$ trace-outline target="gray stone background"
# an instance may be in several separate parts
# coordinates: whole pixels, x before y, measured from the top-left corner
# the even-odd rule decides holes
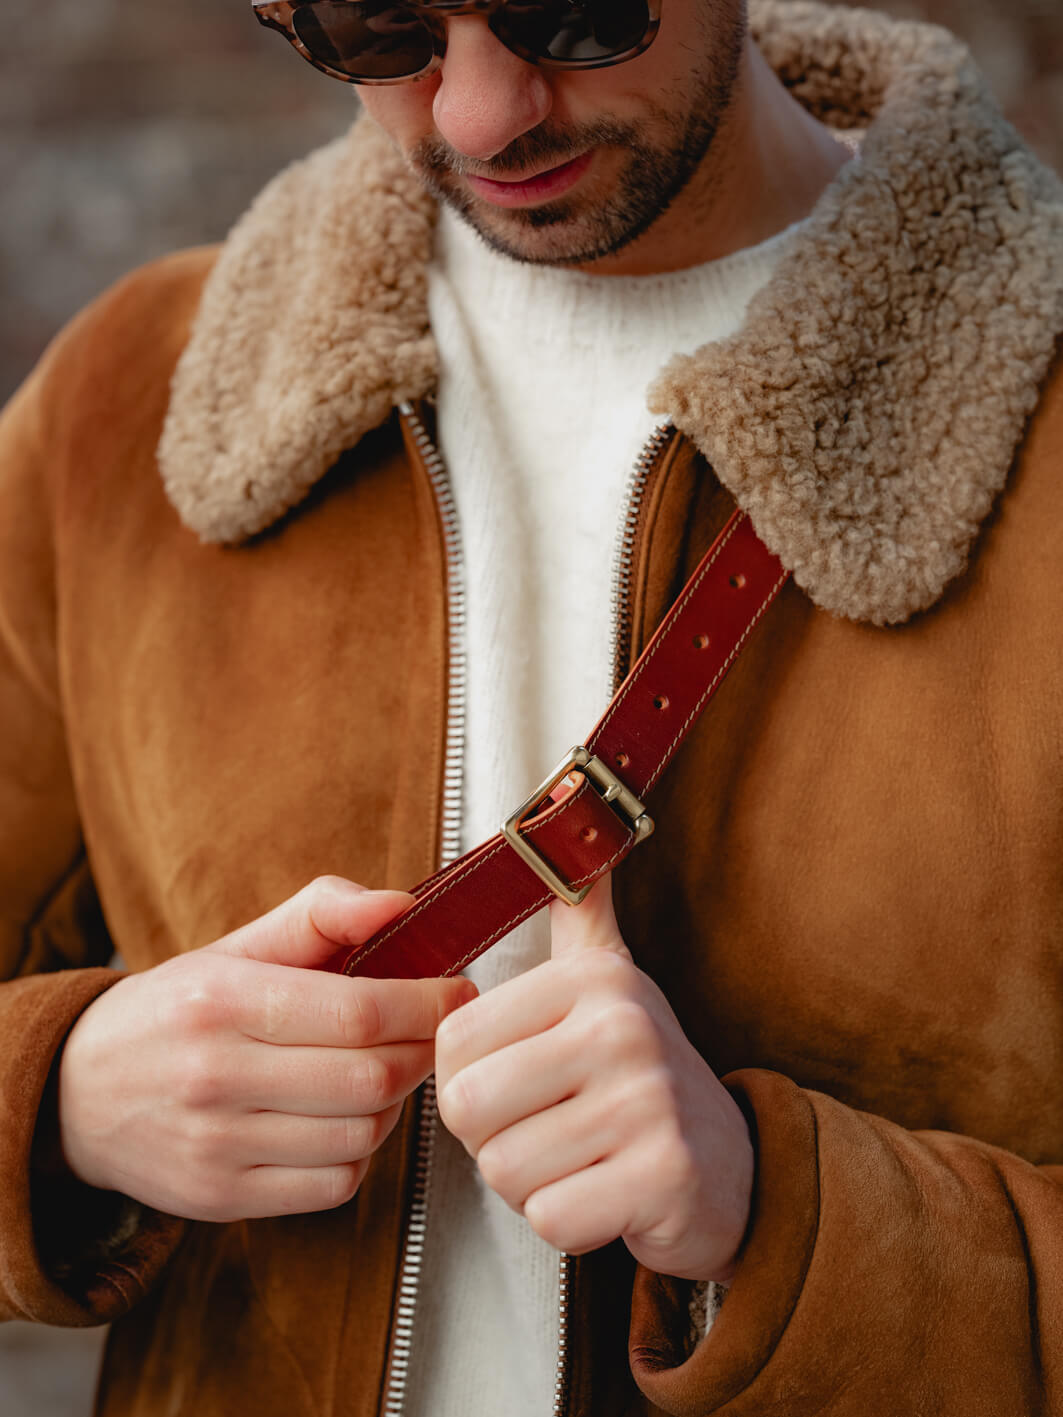
[[[265,180],[283,164],[345,128],[353,113],[353,91],[316,73],[252,20],[246,4],[228,0],[32,0],[6,28],[0,54],[0,401],[23,379],[53,333],[83,304],[126,270],[175,247],[219,239]],[[879,9],[940,21],[969,40],[1007,112],[1046,158],[1063,170],[1063,0],[880,0]],[[0,1325],[0,1412],[6,1417],[88,1417],[101,1335]]]

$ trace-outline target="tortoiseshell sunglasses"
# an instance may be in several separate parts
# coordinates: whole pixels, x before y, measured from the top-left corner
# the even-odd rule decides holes
[[[593,69],[621,63],[642,53],[652,42],[659,28],[661,0],[408,0],[408,4],[386,0],[253,0],[253,9],[260,23],[280,31],[306,60],[331,77],[358,84],[392,84],[426,76],[440,65],[446,50],[446,17],[483,13],[493,33],[506,48],[527,62],[556,69]]]

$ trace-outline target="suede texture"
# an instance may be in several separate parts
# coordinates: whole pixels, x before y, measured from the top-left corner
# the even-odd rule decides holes
[[[616,873],[617,911],[635,958],[664,988],[685,1030],[745,1107],[757,1147],[756,1198],[736,1277],[707,1338],[691,1335],[689,1286],[638,1270],[619,1244],[576,1265],[567,1410],[581,1417],[710,1414],[942,1417],[1062,1412],[1063,1308],[1063,650],[1058,632],[1063,394],[1058,311],[1046,298],[1019,363],[1021,392],[997,407],[977,486],[958,470],[948,575],[915,536],[910,557],[937,591],[901,625],[852,602],[843,618],[792,582],[775,604],[649,802],[658,830]],[[379,1410],[410,1170],[411,1116],[380,1151],[356,1200],[336,1212],[228,1226],[184,1225],[71,1187],[50,1146],[49,1087],[61,1042],[81,1010],[115,978],[104,966],[114,946],[133,969],[201,945],[271,907],[322,871],[376,885],[409,886],[436,866],[447,688],[446,567],[439,516],[424,467],[389,408],[412,384],[395,376],[355,440],[290,445],[281,420],[251,458],[232,423],[228,461],[207,441],[182,464],[172,450],[196,432],[197,338],[229,276],[214,251],[182,254],[130,277],[68,329],[0,420],[0,941],[0,1313],[67,1325],[114,1320],[97,1408],[102,1417],[214,1417],[249,1410],[267,1417],[371,1417]],[[679,441],[648,487],[637,537],[632,654],[639,649],[735,502],[691,436]],[[177,487],[201,455],[203,514],[252,503],[244,528],[203,540]],[[387,291],[365,287],[374,309],[405,309],[424,274],[388,266]],[[875,498],[850,508],[849,542],[884,547]],[[982,397],[997,368],[990,356],[959,373],[958,411]],[[795,52],[824,11],[795,4]],[[771,388],[775,355],[761,351],[760,380]],[[384,371],[409,367],[384,340]],[[401,234],[411,217],[405,198],[391,205]]]

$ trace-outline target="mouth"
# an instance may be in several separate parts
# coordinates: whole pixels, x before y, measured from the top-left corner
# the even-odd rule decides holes
[[[593,159],[592,149],[564,163],[519,180],[501,180],[469,175],[465,179],[476,194],[492,205],[503,207],[529,206],[556,199],[576,184],[588,169]]]

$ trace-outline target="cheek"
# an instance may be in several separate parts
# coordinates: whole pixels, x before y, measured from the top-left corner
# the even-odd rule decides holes
[[[630,63],[613,67],[574,73],[553,72],[551,76],[553,95],[551,118],[557,125],[593,123],[598,120],[614,120],[621,123],[642,123],[667,82],[668,75],[660,75],[643,63],[651,51]]]
[[[365,110],[393,139],[403,152],[407,152],[421,139],[435,135],[432,107],[439,80],[436,74],[425,79],[397,85],[362,86],[359,91],[359,97]]]

